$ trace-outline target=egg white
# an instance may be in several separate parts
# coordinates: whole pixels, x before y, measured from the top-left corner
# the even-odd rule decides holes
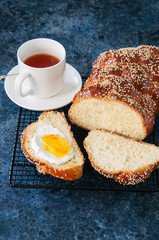
[[[42,138],[40,138],[44,135],[50,134],[57,135],[67,140],[63,133],[58,130],[58,129],[46,124],[47,125],[43,125],[32,139],[31,144],[33,150],[34,150],[36,157],[38,157],[42,159],[51,163],[53,163],[59,165],[68,161],[73,158],[74,154],[72,149],[66,156],[65,156],[61,158],[59,157],[57,157],[49,153],[42,148]]]

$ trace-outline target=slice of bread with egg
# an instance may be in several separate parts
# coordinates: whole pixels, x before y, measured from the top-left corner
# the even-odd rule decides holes
[[[65,180],[69,180],[71,181],[77,179],[81,177],[83,173],[84,158],[82,153],[79,148],[76,141],[73,136],[73,133],[71,132],[71,128],[68,124],[64,114],[59,112],[53,111],[45,111],[39,116],[39,120],[29,125],[23,132],[21,138],[21,147],[24,154],[29,161],[35,163],[37,170],[41,173],[46,174],[50,174],[55,177]]]

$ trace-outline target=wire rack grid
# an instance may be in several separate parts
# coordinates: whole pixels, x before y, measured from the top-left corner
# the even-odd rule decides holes
[[[79,179],[74,181],[65,181],[54,177],[50,175],[45,175],[41,174],[36,170],[36,166],[28,161],[25,157],[21,149],[21,145],[20,141],[21,135],[23,131],[29,124],[38,120],[38,116],[42,113],[40,112],[32,111],[20,108],[16,134],[13,151],[9,180],[10,186],[14,187],[29,188],[42,188],[65,189],[102,190],[113,191],[140,191],[144,192],[159,191],[159,170],[153,171],[150,178],[144,182],[136,185],[130,185],[128,186],[117,183],[112,179],[106,178],[100,174],[92,168],[88,159],[87,160],[87,155],[83,147],[83,141],[89,132],[74,125],[71,125],[71,128],[79,146],[84,154],[86,161],[84,168],[83,176]],[[159,115],[156,118],[154,129],[150,136],[149,136],[144,140],[149,143],[154,143],[155,145],[159,145]],[[57,110],[65,113],[66,118],[70,124],[67,113],[70,105],[69,105]]]

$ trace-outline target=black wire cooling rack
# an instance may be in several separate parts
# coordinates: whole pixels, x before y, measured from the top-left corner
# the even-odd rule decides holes
[[[141,184],[125,186],[115,182],[115,180],[106,178],[93,169],[90,164],[85,151],[83,147],[83,141],[89,132],[73,125],[71,126],[76,140],[81,149],[84,154],[86,161],[84,168],[83,176],[79,179],[74,181],[65,181],[54,177],[50,175],[44,175],[39,173],[36,169],[35,165],[29,162],[25,157],[22,152],[21,147],[20,140],[22,132],[29,124],[36,121],[41,113],[20,108],[18,121],[16,134],[11,165],[9,180],[10,186],[14,187],[29,188],[41,188],[64,189],[94,190],[121,191],[140,191],[144,192],[157,191],[159,190],[159,169],[152,172],[151,176],[148,180]],[[159,115],[156,118],[154,129],[150,136],[145,139],[146,142],[153,143],[159,146]],[[64,112],[67,119],[70,125],[67,113],[70,105],[57,110],[63,112]]]

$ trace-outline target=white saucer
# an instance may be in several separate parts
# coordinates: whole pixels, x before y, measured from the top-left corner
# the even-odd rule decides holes
[[[37,95],[28,95],[24,97],[19,96],[15,91],[15,82],[16,76],[14,76],[6,77],[5,82],[5,90],[9,98],[16,104],[22,107],[30,110],[41,111],[52,109],[56,109],[64,106],[68,104],[72,101],[75,94],[81,89],[82,85],[82,80],[80,75],[76,69],[67,63],[66,66],[64,81],[64,86],[61,92],[55,96],[45,99],[41,99],[37,97],[35,96]],[[7,74],[17,74],[18,72],[18,65],[11,69],[11,71]]]

